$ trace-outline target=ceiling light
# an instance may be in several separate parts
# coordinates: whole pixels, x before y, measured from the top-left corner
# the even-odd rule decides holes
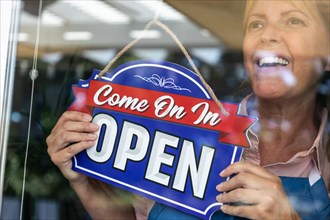
[[[59,52],[54,52],[56,53],[47,53],[42,55],[41,59],[46,62],[50,64],[51,64],[55,65],[57,63],[62,59],[63,55],[63,54]]]
[[[146,39],[153,39],[160,38],[161,34],[160,31],[156,30],[134,30],[130,32],[129,35],[132,38],[136,38],[140,37]]]
[[[110,61],[116,54],[116,50],[111,49],[109,50],[84,50],[81,55],[83,57],[100,64],[106,66]]]
[[[161,48],[137,48],[139,49],[134,49],[132,50],[133,54],[140,58],[138,59],[155,60],[165,60],[167,57],[169,53],[169,51],[165,49]]]
[[[211,35],[210,31],[206,29],[202,29],[201,31],[201,35],[207,38],[211,37]]]
[[[223,52],[220,48],[193,48],[190,50],[192,55],[197,57],[205,62],[209,64],[214,65],[218,64],[221,56]]]
[[[130,19],[129,18],[128,16],[117,9],[104,2],[97,0],[63,0],[64,2],[69,4],[75,7],[85,13],[91,16],[100,21],[107,23],[128,23]]]
[[[168,20],[177,20],[177,21],[186,19],[185,18],[185,16],[169,5],[162,2],[160,6],[160,12],[159,16],[161,19]],[[153,12],[156,12],[158,9],[159,5],[159,1],[154,1],[140,0],[136,0],[136,2],[137,2],[148,9],[149,10]]]
[[[18,41],[20,42],[24,42],[28,41],[29,37],[30,36],[26,33],[22,32],[18,34]]]
[[[77,40],[90,40],[93,36],[91,32],[65,32],[63,36],[64,39],[67,40],[72,40],[70,41]]]
[[[41,21],[43,25],[54,26],[62,26],[64,23],[64,19],[63,19],[60,17],[46,10],[44,11],[43,12],[41,17]]]

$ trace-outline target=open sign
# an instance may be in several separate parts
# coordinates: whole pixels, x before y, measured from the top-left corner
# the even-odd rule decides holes
[[[95,146],[75,156],[73,160],[73,169],[89,176],[141,195],[199,217],[208,219],[214,211],[218,210],[220,205],[215,199],[217,194],[216,185],[227,180],[220,177],[219,173],[230,164],[239,161],[244,147],[249,147],[249,142],[246,136],[246,130],[254,123],[256,119],[237,114],[239,105],[231,103],[222,103],[229,115],[224,116],[198,77],[191,71],[176,64],[165,62],[135,61],[125,64],[102,77],[98,77],[99,71],[95,70],[89,80],[83,81],[73,87],[76,99],[70,109],[92,114],[94,123],[100,124],[99,137]]]

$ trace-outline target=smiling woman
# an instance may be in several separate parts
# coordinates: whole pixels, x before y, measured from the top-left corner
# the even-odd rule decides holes
[[[329,47],[329,21],[325,22],[329,16],[329,3],[321,1],[248,1],[246,9],[244,22],[246,30],[243,46],[245,69],[248,75],[254,94],[243,100],[242,104],[246,106],[245,112],[259,117],[259,125],[251,130],[250,137],[254,144],[242,154],[244,160],[260,166],[245,168],[238,166],[230,169],[229,175],[233,172],[239,174],[227,183],[219,187],[221,192],[230,190],[231,192],[218,197],[220,202],[233,202],[237,200],[268,210],[264,212],[253,212],[251,207],[238,207],[225,206],[225,213],[236,215],[239,209],[242,217],[263,218],[286,218],[285,215],[294,216],[296,211],[304,219],[304,210],[296,204],[290,190],[286,186],[288,177],[294,186],[295,177],[304,177],[309,178],[310,184],[308,191],[313,191],[313,185],[322,176],[328,187],[330,182],[329,159],[326,155],[326,145],[328,138],[326,132],[327,111],[317,101],[317,91],[318,85],[329,67],[328,58],[330,54]],[[284,205],[289,200],[293,209],[285,209],[276,216],[274,211],[282,205],[274,203],[272,208],[267,208],[264,199],[273,197],[267,188],[273,184],[277,185],[280,197],[276,199]],[[250,188],[258,188],[263,194],[256,194],[250,199],[236,197],[238,192],[244,196],[248,197]],[[263,176],[260,181],[264,178],[264,185],[255,185],[248,180],[256,175]],[[270,173],[282,177],[282,183],[271,177]],[[329,198],[324,196],[324,207],[329,207]],[[323,213],[325,219],[330,216],[330,209]],[[240,177],[243,170],[251,174],[242,174],[246,178]],[[271,173],[262,172],[261,167],[266,169]],[[247,190],[236,188],[238,184]],[[306,198],[303,202],[309,203],[306,195],[302,194]],[[323,194],[327,194],[325,186]],[[267,178],[271,180],[268,184]]]
[[[300,150],[308,150],[313,143],[319,129],[314,119],[320,114],[315,106],[317,105],[316,100],[317,86],[329,66],[328,61],[329,53],[329,22],[324,23],[329,14],[319,12],[326,6],[330,7],[323,1],[296,1],[276,2],[248,1],[245,17],[246,34],[243,47],[245,67],[257,99],[258,111],[261,118],[261,125],[269,132],[263,136],[259,136],[260,140],[259,146],[266,145],[273,153],[278,152],[280,156],[282,152],[281,145],[286,144],[280,139],[276,141],[268,135],[275,129],[270,126],[277,126],[283,120],[291,121],[290,126],[291,136],[294,141],[290,143],[291,147],[297,145],[297,148],[293,147],[291,153],[281,156],[280,162],[285,162]],[[261,164],[267,164],[274,161],[274,155],[269,155],[266,150],[261,152]],[[296,115],[304,125],[301,133],[304,137],[298,135],[297,123],[288,117]],[[283,76],[292,78],[296,82],[291,84],[284,80]],[[324,171],[326,176],[325,181],[329,182],[328,171]],[[281,137],[282,130],[278,130],[277,137]],[[268,60],[266,65],[261,65],[264,60]],[[274,60],[285,60],[284,64]],[[278,116],[268,117],[265,113]],[[264,125],[262,121],[263,116],[266,119]],[[299,108],[304,105],[304,109]],[[277,117],[281,120],[277,122]],[[294,144],[296,142],[301,144]]]
[[[317,84],[322,76],[329,54],[329,23],[324,23],[325,20],[318,11],[318,7],[322,8],[325,1],[315,1],[293,1],[285,5],[274,2],[260,2],[256,7],[254,1],[248,1],[245,20],[246,32],[243,48],[245,52],[245,67],[249,75],[255,93],[261,96],[269,97],[270,95],[274,98],[281,96],[285,93],[288,95],[296,95],[307,82],[315,89]],[[286,81],[283,81],[283,75],[289,76],[295,79],[297,86],[292,86],[288,87]],[[285,64],[273,62],[261,66],[261,62],[266,60],[271,61],[275,61],[275,59],[284,60]],[[277,13],[270,11],[272,7],[276,8],[280,7]],[[260,13],[261,7],[267,11]],[[313,97],[315,92],[311,93],[307,93]],[[265,6],[270,4],[270,7]],[[266,16],[271,14],[273,16]],[[296,101],[300,102],[297,98]]]

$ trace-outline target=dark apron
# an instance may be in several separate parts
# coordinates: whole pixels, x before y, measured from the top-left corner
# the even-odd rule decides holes
[[[288,196],[291,203],[302,219],[307,220],[330,220],[330,201],[326,187],[324,182],[322,178],[315,183],[310,187],[309,178],[281,177],[282,183],[285,191]],[[149,214],[148,220],[192,220],[196,220],[200,218],[195,217],[175,209],[158,203],[155,203]],[[246,219],[227,215],[220,211],[216,211],[213,215],[211,219],[214,220],[233,220]]]

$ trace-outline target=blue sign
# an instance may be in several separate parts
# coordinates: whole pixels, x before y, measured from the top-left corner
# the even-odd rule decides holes
[[[173,63],[165,62],[138,61],[125,64],[99,78],[99,71],[95,70],[89,79],[81,82],[73,87],[76,98],[70,109],[89,113],[93,116],[93,122],[100,125],[99,137],[96,145],[91,148],[76,155],[73,160],[73,169],[86,175],[183,211],[207,220],[222,205],[216,201],[215,197],[220,193],[216,191],[216,186],[227,179],[219,177],[219,173],[230,164],[239,161],[244,147],[249,147],[249,142],[246,136],[246,130],[254,123],[256,119],[237,114],[239,105],[231,103],[222,103],[229,115],[223,115],[221,111],[197,75],[188,69]]]

